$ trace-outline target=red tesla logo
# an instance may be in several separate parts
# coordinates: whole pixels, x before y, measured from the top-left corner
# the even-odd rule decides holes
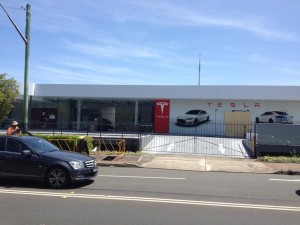
[[[157,102],[156,105],[160,106],[161,114],[164,114],[164,110],[165,106],[168,106],[170,104],[167,102]]]

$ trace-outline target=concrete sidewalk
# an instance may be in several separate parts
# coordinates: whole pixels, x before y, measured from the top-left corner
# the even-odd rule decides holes
[[[132,155],[126,155],[106,156],[108,155],[95,154],[94,156],[97,160],[99,166],[133,167],[180,170],[184,170],[204,172],[228,172],[247,173],[270,174],[279,174],[300,175],[300,164],[290,163],[267,163],[259,162],[254,159],[246,159],[225,157],[209,156],[204,156],[181,154],[154,154]]]

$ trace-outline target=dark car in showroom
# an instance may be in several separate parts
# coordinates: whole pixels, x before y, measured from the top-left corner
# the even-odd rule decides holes
[[[112,124],[111,121],[105,118],[101,118],[98,122],[98,124],[96,128],[97,131],[113,131],[114,129],[114,127],[110,124]]]
[[[46,182],[51,188],[65,188],[71,183],[89,180],[95,177],[98,173],[98,167],[95,158],[83,154],[60,150],[59,148],[46,140],[35,136],[9,136],[5,135],[0,137],[0,177],[5,177],[23,179],[32,179]]]

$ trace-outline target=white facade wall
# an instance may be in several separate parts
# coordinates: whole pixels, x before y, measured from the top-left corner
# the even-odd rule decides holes
[[[143,99],[160,99],[165,98],[170,99],[203,100],[201,99],[210,100],[255,100],[278,101],[300,101],[300,86],[169,86],[131,85],[78,85],[72,84],[68,85],[64,84],[34,84],[34,96],[64,97],[93,98],[108,98]]]
[[[224,119],[224,113],[228,111],[237,110],[251,110],[252,120],[255,121],[255,117],[266,111],[284,111],[293,116],[295,121],[300,121],[300,86],[170,86],[130,85],[105,85],[53,84],[31,84],[31,93],[36,97],[61,97],[84,98],[115,99],[171,99],[171,110],[170,118],[176,118],[176,115],[183,113],[190,109],[199,109],[206,110],[210,115],[211,120],[215,119],[221,121]]]

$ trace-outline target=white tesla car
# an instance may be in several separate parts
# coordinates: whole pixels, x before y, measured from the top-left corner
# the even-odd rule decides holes
[[[179,115],[176,120],[176,124],[179,125],[188,126],[192,126],[197,125],[202,122],[209,121],[209,116],[207,112],[206,111],[197,109],[198,110],[190,110],[184,114]]]
[[[270,111],[266,112],[257,117],[256,118],[256,123],[283,123],[292,124],[293,122],[293,116],[288,115],[286,112],[278,111]]]

